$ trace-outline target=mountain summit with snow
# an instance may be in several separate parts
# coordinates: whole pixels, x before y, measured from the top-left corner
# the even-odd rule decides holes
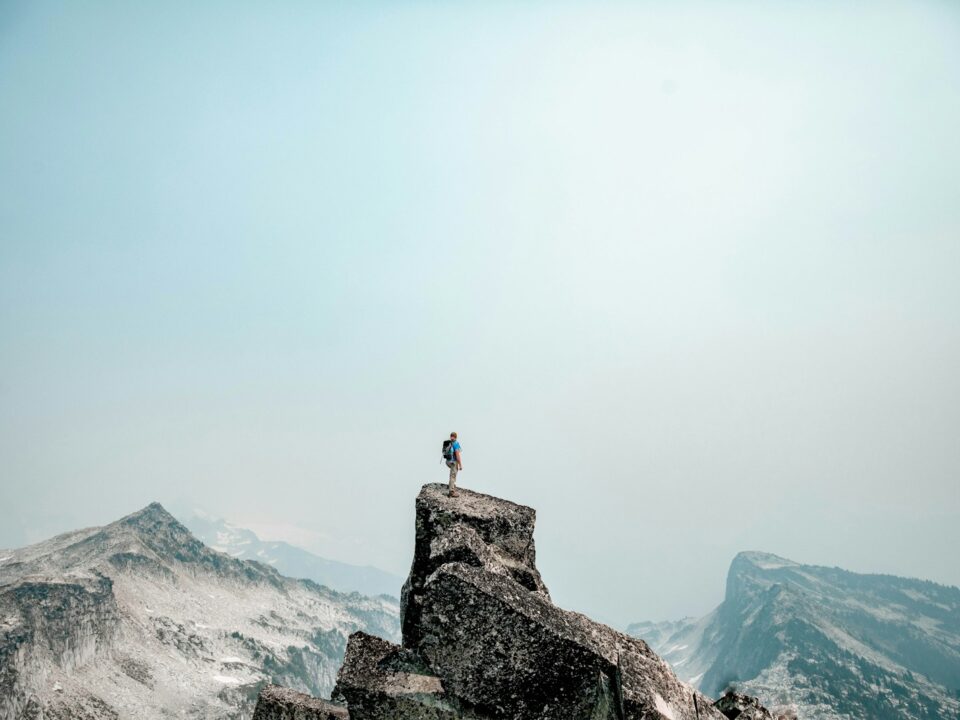
[[[249,718],[259,689],[270,680],[313,693],[330,692],[345,649],[347,636],[360,629],[389,638],[398,638],[398,607],[393,600],[340,594],[310,581],[286,578],[268,565],[234,558],[206,547],[156,502],[109,525],[70,532],[25,548],[0,553],[0,720],[41,719],[100,720],[120,718]]]
[[[802,720],[902,720],[956,720],[960,715],[960,589],[923,581],[884,575],[864,575],[833,568],[805,565],[766,553],[744,552],[736,556],[729,570],[724,603],[704,618],[662,623],[636,623],[627,628],[630,634],[646,639],[673,667],[679,676],[712,695],[733,686],[758,697],[767,705],[795,705]]]

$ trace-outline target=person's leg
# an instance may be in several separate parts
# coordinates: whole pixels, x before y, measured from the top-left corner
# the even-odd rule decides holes
[[[449,493],[452,495],[456,494],[456,478],[458,470],[456,463],[448,463],[448,467],[450,468],[449,481]]]

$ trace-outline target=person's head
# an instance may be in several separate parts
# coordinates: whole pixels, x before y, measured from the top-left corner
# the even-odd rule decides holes
[[[452,440],[456,440],[457,438],[457,433],[455,432],[451,432],[450,435],[450,439]]]

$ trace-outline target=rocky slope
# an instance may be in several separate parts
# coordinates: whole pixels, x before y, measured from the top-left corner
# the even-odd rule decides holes
[[[157,503],[107,526],[76,531],[20,550],[0,551],[0,720],[27,718],[250,718],[258,690],[269,680],[319,695],[331,691],[349,634],[359,629],[398,639],[398,607],[392,599],[343,595],[309,581],[290,580],[266,565],[235,559],[205,547]]]
[[[456,719],[473,720],[724,720],[710,700],[679,680],[666,663],[642,641],[554,605],[535,564],[534,509],[463,489],[458,498],[449,498],[443,485],[426,485],[416,500],[415,558],[401,597],[403,643],[398,645],[360,631],[351,636],[331,703],[311,707],[271,690],[261,695],[256,718],[325,718],[346,710],[352,720]]]
[[[326,587],[343,592],[356,592],[371,596],[386,594],[396,598],[399,594],[403,579],[372,566],[358,566],[326,559],[283,541],[263,541],[253,531],[238,527],[208,513],[193,509],[175,513],[179,520],[199,539],[207,545],[234,558],[255,560],[274,567],[278,572],[289,577],[306,578]]]
[[[957,720],[960,716],[960,589],[922,581],[879,575],[861,575],[834,568],[803,565],[768,554],[751,552],[738,554],[729,571],[725,601],[705,618],[667,623],[638,623],[627,628],[630,634],[644,638],[672,664],[678,675],[713,695],[731,686],[759,697],[767,706],[794,705],[801,720],[902,720]]]

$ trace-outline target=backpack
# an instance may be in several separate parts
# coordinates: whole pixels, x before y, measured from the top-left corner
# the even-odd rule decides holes
[[[455,461],[455,453],[453,445],[455,444],[450,439],[443,441],[442,450],[442,456],[445,461],[451,462]]]

